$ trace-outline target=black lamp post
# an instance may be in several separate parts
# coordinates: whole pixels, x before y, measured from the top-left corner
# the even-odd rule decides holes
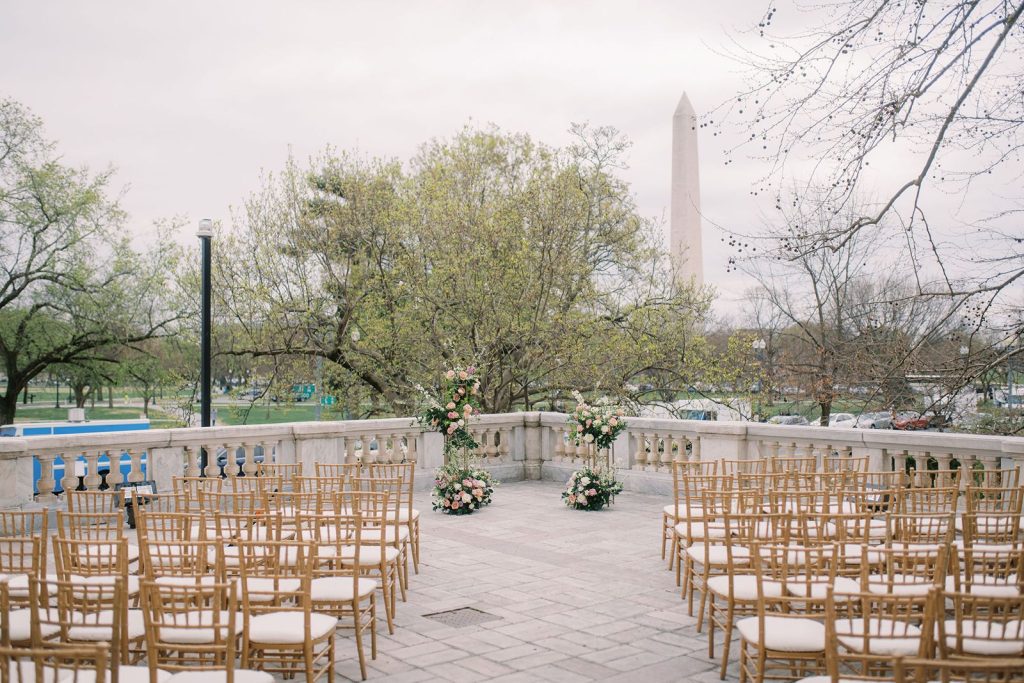
[[[197,233],[201,243],[202,272],[201,277],[201,346],[200,393],[201,427],[211,427],[211,273],[213,222],[209,219],[201,219]],[[200,475],[205,477],[208,463],[208,455],[205,448],[200,453]]]

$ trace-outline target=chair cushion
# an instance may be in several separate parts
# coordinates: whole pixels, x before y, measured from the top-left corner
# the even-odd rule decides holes
[[[837,576],[830,585],[827,578],[812,578],[810,584],[801,576],[796,576],[791,579],[787,578],[786,589],[789,594],[799,597],[806,597],[809,589],[810,597],[816,599],[825,599],[827,588],[831,585],[837,598],[844,601],[849,598],[838,597],[844,594],[858,593],[860,589],[859,582],[847,577]]]
[[[15,643],[29,641],[31,637],[32,610],[27,609],[10,610],[9,615],[10,640]],[[54,609],[47,617],[45,610],[39,610],[38,614],[47,621],[40,623],[40,631],[43,638],[50,638],[60,632],[60,627],[56,623],[59,619]]]
[[[72,623],[83,625],[79,626],[72,626],[68,631],[68,635],[71,640],[84,641],[109,641],[111,637],[111,627],[107,624],[112,624],[115,617],[112,610],[103,610],[99,612],[87,615],[78,613],[72,613]],[[130,609],[127,616],[127,639],[132,640],[140,639],[145,636],[145,625],[142,610]]]
[[[89,546],[87,551],[76,553],[76,559],[85,565],[106,565],[115,554],[117,545],[113,543],[104,545]],[[127,561],[130,563],[138,560],[140,553],[138,545],[126,544]]]
[[[377,529],[368,529],[362,531],[360,537],[361,541],[372,543],[378,541],[380,537],[380,531]],[[410,536],[408,526],[399,526],[397,530],[397,537],[400,542],[404,542],[408,540]],[[385,543],[395,543],[396,531],[394,527],[388,526],[385,533]]]
[[[924,581],[921,577],[913,576],[905,576],[894,573],[892,585],[891,594],[909,596],[926,596],[934,584]],[[870,575],[868,579],[868,591],[877,594],[887,594],[890,593],[887,577],[879,575]]]
[[[676,508],[675,504],[671,504],[663,506],[663,513],[671,518],[676,516]],[[689,511],[692,516],[697,517],[702,516],[702,507],[691,505]],[[679,519],[685,518],[687,514],[687,509],[685,504],[681,502],[678,507]]]
[[[227,679],[226,671],[183,671],[174,674],[163,683],[226,683]],[[233,676],[234,683],[274,683],[275,679],[272,675],[266,672],[242,669],[234,669]]]
[[[1020,595],[1020,591],[1015,583],[1011,583],[1007,579],[975,575],[972,585],[968,587],[966,583],[966,577],[962,575],[960,579],[960,592],[968,593],[979,596],[999,598],[1000,597],[1016,597]],[[956,576],[946,576],[945,581],[945,591],[950,592],[957,592]]]
[[[962,623],[962,640],[958,654],[1017,656],[1024,654],[1024,624],[1018,620],[1012,620],[1005,623],[994,623],[978,620],[965,619]],[[944,622],[947,648],[958,649],[957,636],[958,628],[956,620],[948,620]]]
[[[173,586],[179,586],[210,585],[217,583],[217,576],[183,576],[168,575],[156,577],[154,581],[157,584]]]
[[[675,533],[681,538],[685,539],[689,535],[695,538],[725,539],[725,530],[722,525],[713,523],[707,526],[704,522],[694,522],[688,524],[684,522],[678,524],[674,527]]]
[[[179,627],[164,625],[159,628],[159,637],[163,642],[187,644],[201,644],[214,642],[213,612],[209,610],[202,610],[178,616],[175,620]],[[219,614],[219,629],[222,641],[227,628],[230,613],[223,609]],[[237,613],[235,617],[235,636],[243,631],[244,622],[242,613]],[[211,628],[200,628],[209,624]]]
[[[302,644],[305,638],[304,625],[304,615],[300,612],[279,612],[259,615],[250,619],[248,634],[250,642],[256,644]],[[336,627],[337,621],[336,617],[315,612],[310,614],[310,638],[314,640],[320,639],[332,633]]]
[[[866,630],[868,636],[867,645],[870,654],[897,656],[913,656],[918,654],[921,643],[921,630],[912,624],[879,617],[870,617],[865,625],[865,619],[840,620],[835,623],[839,642],[853,652],[863,652],[865,643],[863,636]]]
[[[29,597],[29,583],[27,574],[14,574],[7,575],[9,595],[13,597]],[[59,581],[59,577],[54,574],[47,574],[46,579],[49,582]]]
[[[825,650],[826,633],[824,625],[811,619],[796,617],[792,618],[765,616],[765,624],[764,645],[768,650],[788,652],[820,652]],[[735,626],[746,642],[759,644],[759,621],[757,617],[750,617],[738,621]]]
[[[754,601],[758,600],[757,579],[754,575],[734,575],[732,585],[733,599],[748,601]],[[708,590],[718,595],[728,597],[729,593],[729,577],[725,575],[717,575],[708,578],[707,583]],[[763,594],[768,597],[778,597],[782,595],[781,583],[773,581],[764,581]]]
[[[301,588],[301,581],[297,578],[284,578],[276,580],[269,578],[249,578],[237,582],[237,595],[240,601],[247,589],[249,602],[263,602],[272,601],[275,597],[274,593],[295,593]]]
[[[410,517],[414,521],[419,519],[420,515],[420,511],[412,508],[411,515],[408,507],[402,507],[398,512],[398,517],[399,521],[404,522],[410,521]]]
[[[70,578],[72,583],[83,585],[95,585],[106,586],[113,585],[115,577],[110,575],[96,575],[84,576],[73,574]],[[139,591],[139,577],[130,575],[126,577],[125,584],[129,595],[136,595]]]
[[[352,577],[338,576],[336,577],[323,577],[315,579],[311,582],[311,599],[315,602],[330,602],[328,603],[351,601],[355,596],[353,592],[354,583]],[[371,595],[377,588],[378,584],[376,580],[368,578],[358,578],[357,594],[361,598]]]
[[[723,566],[728,564],[727,548],[723,545],[712,545],[701,543],[696,543],[686,549],[686,554],[697,564],[703,564]],[[749,549],[743,546],[734,546],[733,551],[733,564],[749,565]]]
[[[150,683],[150,674],[148,666],[136,666],[122,665],[118,667],[118,679],[120,683]],[[167,683],[172,676],[170,672],[159,669],[156,670],[157,683]],[[110,677],[108,672],[107,679],[109,681]]]
[[[360,566],[372,566],[381,564],[381,550],[379,546],[363,545],[359,551],[359,562]],[[383,555],[385,563],[390,563],[396,560],[400,550],[391,546],[385,546]],[[354,557],[354,548],[350,546],[342,547],[342,560],[351,559]]]

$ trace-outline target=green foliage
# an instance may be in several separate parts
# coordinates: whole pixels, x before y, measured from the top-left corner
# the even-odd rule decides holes
[[[558,150],[498,129],[464,129],[452,138],[429,141],[409,163],[327,151],[304,170],[291,161],[279,176],[271,176],[216,244],[233,258],[216,260],[217,313],[231,331],[217,341],[221,354],[260,359],[320,358],[339,395],[354,394],[354,403],[372,402],[374,414],[410,414],[416,385],[439,387],[438,364],[454,366],[476,358],[482,386],[481,406],[488,411],[526,409],[576,387],[606,386],[611,393],[663,369],[679,372],[686,361],[680,351],[701,333],[709,294],[677,285],[661,246],[660,227],[638,215],[628,187],[618,174],[627,145],[614,130],[576,127],[577,144]]]
[[[460,367],[450,369],[444,374],[439,398],[434,397],[418,386],[427,400],[427,404],[417,418],[419,423],[423,428],[441,433],[445,439],[445,455],[450,456],[453,452],[472,450],[479,446],[469,431],[469,423],[473,416],[479,414],[478,399],[480,385],[475,376],[475,365],[464,369]]]
[[[43,138],[40,120],[15,101],[0,99],[0,261],[5,266],[0,278],[0,358],[8,378],[6,393],[0,396],[0,423],[13,421],[18,395],[32,378],[56,364],[96,370],[114,348],[164,334],[178,315],[178,309],[169,303],[179,250],[160,229],[156,245],[144,254],[131,249],[123,228],[125,217],[117,203],[106,196],[112,171],[95,173],[62,165],[52,144]]]

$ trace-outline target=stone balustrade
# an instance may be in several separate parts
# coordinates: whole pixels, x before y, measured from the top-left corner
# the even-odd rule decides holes
[[[942,470],[954,465],[977,469],[996,469],[1024,463],[1024,438],[937,433],[785,426],[738,422],[711,422],[627,417],[629,425],[607,453],[596,453],[592,447],[572,444],[564,413],[531,412],[480,416],[470,431],[480,444],[473,456],[499,480],[546,479],[565,481],[570,472],[595,458],[608,459],[627,489],[663,493],[671,492],[671,463],[680,460],[747,460],[771,457],[815,457],[820,460],[868,457],[870,469],[902,469],[910,458],[919,469],[931,460]],[[200,475],[200,453],[204,448],[209,455],[206,475],[221,475],[217,454],[224,456],[223,475],[231,477],[255,473],[259,457],[282,463],[303,463],[311,473],[315,462],[416,462],[418,489],[430,487],[430,472],[443,463],[443,438],[437,433],[423,433],[412,417],[374,420],[294,423],[270,425],[159,430],[0,439],[0,475],[7,485],[0,488],[0,507],[19,507],[34,501],[49,505],[57,501],[54,465],[58,460],[65,464],[61,488],[79,486],[73,462],[85,463],[84,487],[94,489],[101,485],[99,459],[110,458],[107,485],[148,480],[157,481],[158,490],[170,490],[173,475]],[[33,461],[39,464],[38,494],[33,498]],[[124,476],[117,463],[129,466]]]

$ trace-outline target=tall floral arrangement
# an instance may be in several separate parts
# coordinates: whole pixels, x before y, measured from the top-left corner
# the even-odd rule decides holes
[[[570,436],[577,445],[584,443],[588,444],[593,443],[599,449],[609,448],[619,434],[626,428],[627,424],[623,417],[625,413],[622,408],[612,403],[611,399],[607,397],[600,398],[593,404],[589,404],[578,391],[573,391],[577,404],[575,410],[569,415]]]
[[[417,419],[420,425],[426,429],[439,432],[445,437],[445,451],[446,455],[456,451],[474,450],[479,446],[469,431],[468,426],[472,418],[480,413],[478,399],[480,384],[475,375],[477,369],[471,365],[465,368],[457,367],[446,371],[440,390],[440,397],[434,397],[420,386],[416,386],[427,400],[427,405]]]
[[[498,483],[492,480],[490,473],[470,463],[470,455],[479,445],[468,430],[473,417],[479,415],[478,401],[480,386],[474,365],[465,368],[457,367],[449,370],[444,374],[439,396],[435,397],[421,387],[417,387],[426,399],[426,406],[416,420],[425,429],[441,433],[445,439],[445,454],[446,464],[435,472],[432,496],[434,510],[453,515],[469,514],[490,503],[494,487]]]

